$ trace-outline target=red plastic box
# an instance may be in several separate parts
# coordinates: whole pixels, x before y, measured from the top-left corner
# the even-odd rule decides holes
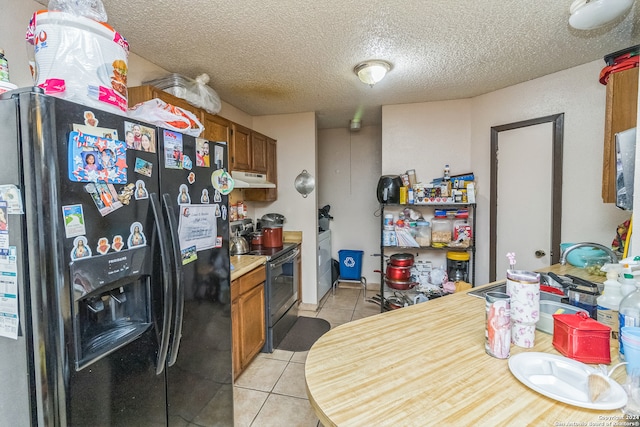
[[[591,318],[586,313],[581,312],[573,314],[553,314],[554,321],[553,346],[563,355],[581,362],[591,364],[608,364],[611,362],[610,349],[610,340],[611,328]]]

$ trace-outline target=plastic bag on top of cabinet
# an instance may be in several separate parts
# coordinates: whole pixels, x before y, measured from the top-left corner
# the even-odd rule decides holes
[[[202,124],[193,113],[165,102],[157,98],[137,104],[127,111],[130,118],[151,123],[161,127],[196,137],[200,136],[205,127]]]
[[[48,7],[48,11],[60,11],[72,14],[77,16],[81,16],[101,22],[107,22],[107,15],[101,0],[49,0]]]
[[[148,84],[182,99],[197,107],[202,108],[212,114],[217,114],[221,108],[221,102],[219,96],[212,88],[206,85],[210,79],[208,74],[202,74],[193,79],[188,78],[178,74],[174,73],[166,77],[145,82],[142,84]]]

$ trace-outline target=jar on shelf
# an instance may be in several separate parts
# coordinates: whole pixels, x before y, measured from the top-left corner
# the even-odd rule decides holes
[[[431,245],[434,247],[446,247],[451,242],[452,234],[452,227],[451,220],[444,216],[436,216],[431,222]]]
[[[431,228],[431,224],[427,221],[418,221],[416,224],[416,234],[415,238],[417,242],[421,246],[431,246],[431,235],[432,233]]]
[[[455,252],[451,251],[447,253],[447,272],[449,280],[454,282],[459,281],[463,281],[468,282],[468,269],[470,256],[468,252]]]
[[[472,230],[467,218],[461,218],[457,216],[452,220],[452,239],[450,247],[464,248],[468,248],[471,244],[472,236]]]

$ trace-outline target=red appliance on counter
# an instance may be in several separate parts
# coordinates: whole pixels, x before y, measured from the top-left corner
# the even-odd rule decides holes
[[[283,246],[283,226],[263,226],[262,231],[263,239],[263,246],[267,248],[278,248]]]

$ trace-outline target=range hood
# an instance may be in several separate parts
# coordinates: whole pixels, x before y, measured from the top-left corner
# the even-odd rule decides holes
[[[265,174],[260,174],[248,172],[236,171],[232,171],[231,175],[234,181],[234,188],[276,188],[276,185],[274,183],[268,182]]]

